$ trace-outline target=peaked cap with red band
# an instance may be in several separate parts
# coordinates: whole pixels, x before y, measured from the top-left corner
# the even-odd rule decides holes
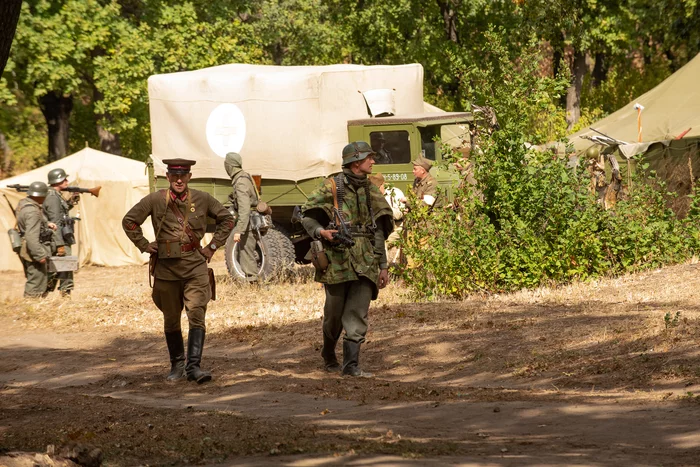
[[[162,162],[167,165],[167,172],[171,174],[180,174],[182,175],[190,173],[191,166],[196,164],[196,161],[179,158],[175,159],[164,159]]]

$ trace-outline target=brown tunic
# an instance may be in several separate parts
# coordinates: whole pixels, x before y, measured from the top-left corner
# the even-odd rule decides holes
[[[150,215],[158,242],[169,240],[184,239],[183,243],[188,243],[192,240],[199,242],[206,232],[207,216],[216,219],[216,229],[211,243],[218,248],[224,245],[233,227],[233,216],[220,202],[206,192],[190,189],[188,198],[183,201],[178,198],[169,202],[174,203],[186,219],[196,239],[188,238],[176,216],[166,204],[166,193],[170,196],[169,191],[163,190],[149,194],[129,210],[122,222],[125,233],[143,253],[150,241],[143,236],[141,225]],[[156,264],[155,277],[162,280],[181,280],[207,274],[207,267],[205,258],[198,250],[183,252],[181,258],[160,258]]]

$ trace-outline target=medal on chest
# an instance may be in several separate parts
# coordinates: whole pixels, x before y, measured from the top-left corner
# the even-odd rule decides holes
[[[193,203],[191,203],[190,210],[190,212],[194,213],[196,211],[195,206],[195,204]]]

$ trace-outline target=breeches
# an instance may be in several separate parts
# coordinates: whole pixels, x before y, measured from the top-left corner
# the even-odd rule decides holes
[[[207,305],[211,297],[208,276],[204,274],[191,279],[174,281],[155,279],[152,294],[152,298],[157,307],[162,311],[164,318],[164,332],[176,331],[181,329],[180,320],[183,307],[186,311],[190,329],[198,328],[206,329],[205,318]]]
[[[359,280],[329,285],[325,284],[326,299],[324,308],[323,331],[325,336],[337,342],[344,328],[345,332],[344,339],[354,342],[360,343],[364,342],[368,326],[368,311],[374,288],[373,282],[362,276]]]

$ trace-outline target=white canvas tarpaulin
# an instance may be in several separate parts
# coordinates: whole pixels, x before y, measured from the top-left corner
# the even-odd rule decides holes
[[[423,113],[423,67],[419,64],[388,66],[338,65],[311,67],[297,67],[231,64],[194,71],[151,76],[148,81],[152,142],[152,154],[157,175],[164,175],[163,159],[182,157],[197,160],[192,172],[195,178],[228,178],[223,166],[223,160],[227,152],[234,151],[242,154],[244,169],[265,178],[295,181],[327,175],[340,170],[340,154],[347,141],[347,120],[368,118],[367,106],[362,92],[378,89],[393,89],[396,115]]]
[[[7,196],[13,208],[27,195],[5,187],[12,184],[27,185],[37,180],[46,183],[48,171],[60,167],[67,172],[70,185],[85,188],[102,187],[98,198],[88,194],[81,194],[79,203],[70,212],[71,216],[79,216],[81,220],[75,223],[77,245],[72,248],[78,252],[81,266],[87,263],[106,266],[120,266],[134,264],[143,264],[148,260],[148,256],[140,253],[123,232],[120,220],[131,207],[149,192],[145,163],[86,148],[77,153],[37,169],[8,179],[0,180],[0,194]],[[0,225],[3,231],[0,237],[0,270],[22,270],[21,262],[12,250],[6,231],[15,226],[15,219],[5,198],[0,195]],[[154,238],[150,221],[146,221],[143,226],[144,232],[148,238]]]
[[[632,101],[616,112],[589,126],[611,137],[631,144],[638,143],[638,113],[634,106],[638,103],[644,107],[641,113],[642,141],[646,143],[674,139],[689,130],[683,137],[688,138],[700,136],[700,67],[700,54],[656,87]],[[593,136],[598,134],[588,128],[568,137],[577,151],[583,151],[595,143],[583,138],[581,136]]]

